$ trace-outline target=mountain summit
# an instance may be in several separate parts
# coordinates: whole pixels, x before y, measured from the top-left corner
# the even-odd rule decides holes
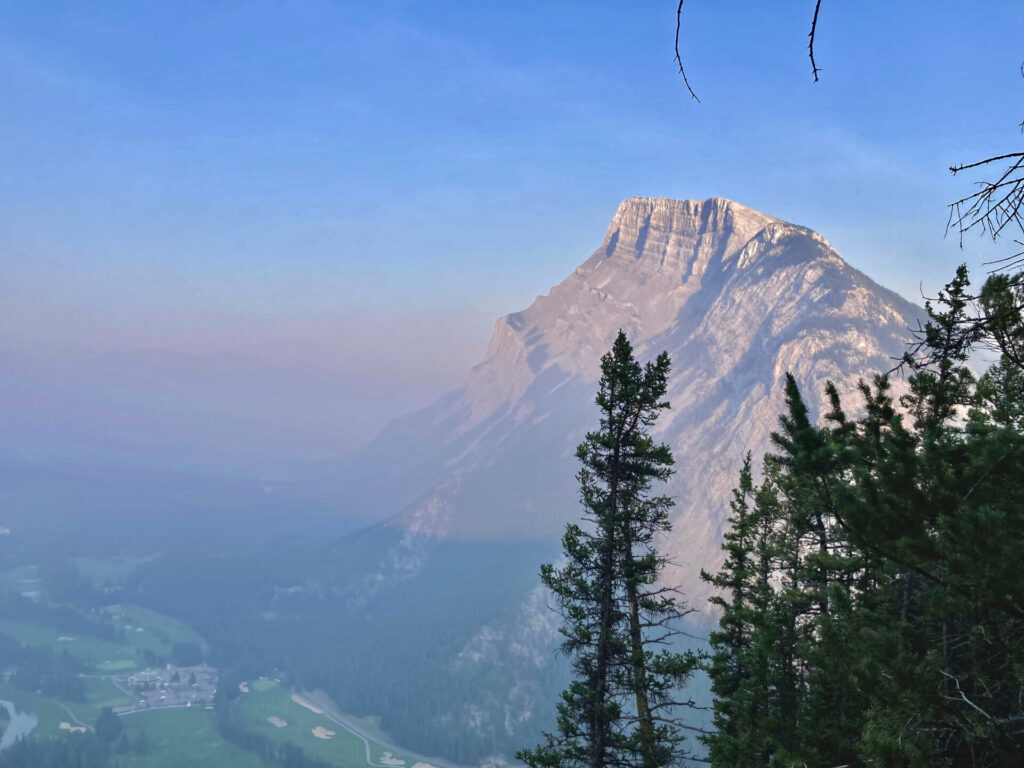
[[[922,311],[848,265],[821,235],[721,198],[699,201],[633,197],[619,205],[600,247],[572,274],[524,310],[500,318],[484,360],[470,372],[465,388],[390,426],[371,447],[371,453],[404,456],[404,468],[423,484],[420,497],[397,512],[390,524],[433,536],[470,538],[555,537],[576,514],[573,449],[594,420],[593,397],[601,357],[620,328],[627,332],[641,360],[667,349],[674,365],[668,394],[673,407],[658,423],[658,436],[672,446],[678,470],[669,490],[679,499],[671,556],[689,565],[674,574],[688,591],[702,593],[696,575],[700,567],[714,567],[730,490],[745,452],[764,453],[782,405],[782,381],[787,370],[795,374],[810,403],[817,401],[827,380],[834,380],[842,393],[853,393],[858,379],[888,368],[905,347],[908,328]]]
[[[547,295],[539,297],[528,309],[499,319],[485,362],[471,374],[467,395],[476,419],[484,418],[506,401],[523,395],[530,379],[525,370],[535,373],[553,365],[570,374],[596,381],[598,360],[620,327],[634,340],[648,339],[669,329],[682,308],[707,280],[736,262],[751,239],[767,228],[787,225],[736,203],[715,197],[703,202],[633,197],[621,204],[611,222],[601,248]]]

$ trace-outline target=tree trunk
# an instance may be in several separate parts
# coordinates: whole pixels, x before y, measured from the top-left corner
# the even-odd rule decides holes
[[[630,632],[632,659],[633,683],[638,721],[638,734],[640,739],[642,764],[643,768],[658,768],[659,762],[654,752],[654,727],[647,694],[646,670],[643,655],[643,638],[640,625],[638,599],[636,585],[627,580],[626,590],[629,610]],[[627,553],[627,565],[632,566],[632,555]]]

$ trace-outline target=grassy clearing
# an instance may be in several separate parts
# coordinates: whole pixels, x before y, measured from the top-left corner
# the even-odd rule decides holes
[[[359,768],[367,765],[366,756],[366,747],[362,739],[328,718],[296,703],[291,698],[291,692],[286,686],[264,679],[249,683],[250,693],[240,695],[236,705],[247,728],[279,743],[291,742],[312,757],[327,761],[341,768]],[[316,727],[335,732],[330,739],[317,738],[314,734]],[[371,754],[376,761],[384,750],[371,741]],[[406,761],[406,768],[410,768],[415,761],[404,755],[398,754],[394,756]],[[286,722],[286,726],[278,727],[271,723],[269,718],[278,718]]]
[[[132,661],[125,659],[118,659],[120,660],[105,661],[95,665],[98,670],[109,673],[117,673],[132,670],[137,668],[138,664]]]
[[[179,768],[184,765],[193,768],[265,768],[263,762],[257,757],[222,739],[217,732],[214,712],[200,709],[177,709],[148,711],[122,717],[122,724],[130,740],[136,743],[143,732],[150,746],[145,755],[124,755],[125,765],[134,768]]]
[[[132,698],[126,695],[109,680],[98,678],[84,678],[83,683],[85,688],[86,702],[80,703],[64,702],[79,719],[90,724],[94,723],[103,707],[117,707],[132,704]]]
[[[169,656],[174,643],[193,642],[205,647],[201,638],[187,626],[166,616],[136,606],[110,606],[101,610],[125,632],[125,640],[123,644],[106,641],[86,635],[68,634],[47,626],[0,620],[0,633],[8,635],[23,644],[33,646],[47,646],[58,652],[66,650],[89,666],[102,673],[120,673],[141,668],[144,664],[141,660],[141,653],[148,650],[161,656]]]
[[[188,626],[167,616],[137,606],[123,605],[114,605],[103,608],[102,612],[124,631],[126,636],[126,646],[132,649],[149,650],[160,655],[169,655],[173,644],[191,642],[206,647],[201,638]]]
[[[37,625],[0,620],[0,633],[8,635],[24,645],[47,646],[58,652],[65,650],[89,666],[106,671],[135,669],[139,666],[135,658],[135,651],[126,647],[85,635],[67,635],[53,628]],[[114,668],[103,669],[103,664],[114,664]]]
[[[276,687],[280,684],[279,680],[261,677],[256,680],[249,683],[250,689],[254,691],[266,691]]]

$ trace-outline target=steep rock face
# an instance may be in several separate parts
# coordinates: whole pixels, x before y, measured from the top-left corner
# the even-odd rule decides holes
[[[674,529],[665,549],[679,565],[667,575],[698,602],[706,596],[698,569],[715,567],[728,498],[744,453],[763,454],[782,406],[781,392],[784,373],[793,371],[812,405],[818,403],[826,380],[834,380],[852,407],[857,380],[889,368],[905,344],[906,330],[921,311],[849,266],[820,235],[720,198],[697,202],[634,197],[620,204],[600,248],[567,278],[524,310],[499,319],[485,360],[472,371],[465,388],[393,427],[375,448],[385,452],[392,441],[431,447],[418,458],[417,470],[437,483],[393,518],[390,524],[436,537],[490,538],[558,536],[566,521],[577,516],[573,449],[596,420],[593,395],[601,358],[620,327],[627,332],[642,359],[667,349],[674,361],[669,393],[673,408],[658,422],[657,433],[673,447],[678,468],[669,490],[678,499]]]
[[[474,419],[484,418],[506,402],[520,398],[538,372],[553,365],[573,376],[595,381],[600,357],[607,349],[608,336],[623,327],[633,339],[648,339],[668,329],[689,299],[700,290],[710,263],[737,254],[750,237],[771,222],[771,218],[729,201],[714,199],[704,202],[633,198],[621,204],[610,225],[602,247],[562,283],[525,310],[499,319],[486,360],[472,372],[466,391]]]

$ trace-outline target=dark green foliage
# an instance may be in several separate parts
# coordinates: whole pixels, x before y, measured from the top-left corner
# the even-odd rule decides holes
[[[9,680],[15,687],[29,691],[38,691],[47,696],[53,696],[70,701],[85,701],[84,688],[80,674],[85,671],[84,665],[67,651],[57,652],[46,646],[26,646],[5,635],[0,635],[0,670],[14,669]]]
[[[144,755],[149,749],[149,744],[143,733],[133,744],[123,733],[108,741],[100,738],[96,732],[61,734],[54,738],[36,737],[22,738],[0,752],[0,768],[127,768],[138,763],[130,755]],[[120,719],[111,714],[115,721]]]
[[[73,562],[69,561],[64,561],[40,567],[39,573],[47,596],[51,602],[62,604],[73,604],[78,606],[99,607],[109,603],[102,592],[96,589],[90,581],[83,577]]]
[[[174,665],[179,666],[197,666],[203,663],[203,655],[201,647],[196,642],[179,642],[172,645],[171,656],[171,660]]]
[[[665,353],[644,367],[637,363],[625,334],[620,331],[611,351],[603,357],[597,402],[600,412],[600,430],[589,433],[577,450],[581,502],[584,509],[584,524],[569,524],[563,538],[564,566],[542,566],[541,581],[555,594],[562,616],[562,651],[571,658],[575,678],[560,696],[556,734],[547,734],[545,743],[516,755],[533,768],[640,765],[649,768],[667,765],[679,756],[683,739],[679,726],[676,695],[697,664],[694,655],[676,653],[665,647],[674,634],[672,622],[684,615],[673,592],[655,584],[665,561],[655,551],[655,537],[669,530],[668,513],[672,503],[668,497],[651,495],[651,484],[669,478],[673,462],[668,446],[653,442],[647,431],[668,405],[664,400],[670,361]]]
[[[885,376],[862,386],[863,416],[848,419],[831,384],[827,392],[831,405],[824,427],[813,426],[792,377],[787,380],[787,410],[773,439],[778,452],[765,458],[763,481],[755,488],[748,460],[734,496],[723,571],[705,577],[717,587],[722,616],[709,666],[715,700],[716,733],[706,738],[712,765],[733,767],[781,765],[991,766],[1024,765],[1024,581],[1018,572],[1024,545],[1024,437],[1022,425],[1024,369],[1014,355],[1024,334],[1016,286],[1022,279],[990,278],[981,294],[984,323],[971,316],[966,270],[960,270],[932,308],[919,355],[909,357],[909,391],[896,408]],[[1004,353],[977,382],[966,364],[972,346],[988,342]]]
[[[67,768],[72,765],[76,768],[113,768],[108,749],[98,743],[93,734],[74,734],[58,739],[21,739],[0,752],[0,768]]]
[[[97,739],[104,744],[109,744],[115,741],[122,733],[122,724],[120,718],[114,714],[110,707],[103,707],[97,719],[94,729]]]

